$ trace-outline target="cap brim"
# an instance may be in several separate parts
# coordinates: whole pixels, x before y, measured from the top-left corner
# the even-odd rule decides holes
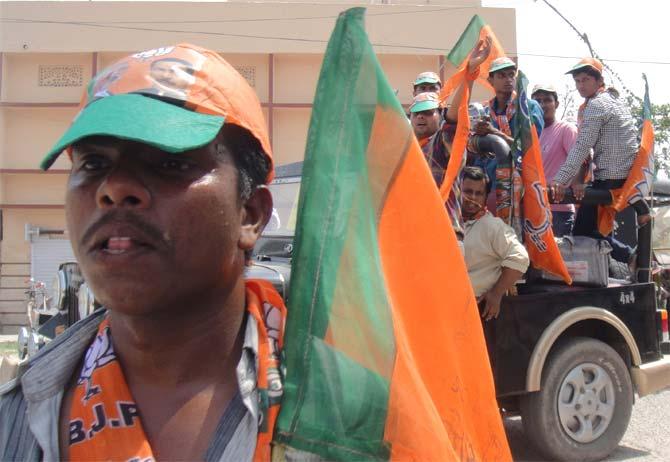
[[[566,74],[573,74],[577,72],[585,69],[590,68],[598,72],[598,74],[602,72],[593,66],[585,63],[586,64],[579,64],[574,67],[570,70],[565,73]]]
[[[413,85],[415,86],[426,83],[435,84],[440,84],[441,86],[441,81],[430,78],[422,78],[416,80]]]
[[[422,101],[411,106],[410,108],[410,112],[414,113],[428,110],[437,109],[440,105],[433,101]]]
[[[489,70],[489,75],[495,72],[506,69],[511,68],[517,69],[516,68],[518,67],[514,64],[507,63],[505,64],[500,65],[493,67],[492,66]]]
[[[144,143],[170,153],[177,153],[201,147],[212,141],[217,135],[224,123],[226,117],[197,113],[158,99],[137,94],[124,94],[105,97],[93,102],[80,112],[66,132],[42,160],[39,168],[46,170],[52,165],[64,149],[86,137],[98,135],[110,136]]]

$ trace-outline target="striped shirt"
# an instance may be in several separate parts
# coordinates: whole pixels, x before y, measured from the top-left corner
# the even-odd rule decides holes
[[[566,185],[570,183],[586,160],[593,148],[594,180],[614,180],[627,178],[638,150],[638,135],[635,122],[629,110],[623,102],[605,90],[587,101],[583,114],[583,119],[579,125],[577,138],[564,163],[554,178],[555,182]]]
[[[422,150],[430,169],[435,182],[439,189],[444,179],[451,153],[452,146],[456,131],[457,124],[443,121],[439,130],[424,142],[421,143]],[[458,240],[462,241],[464,234],[461,213],[461,209],[460,172],[465,165],[466,157],[464,154],[463,156],[459,172],[452,186],[449,196],[445,205],[449,217]]]

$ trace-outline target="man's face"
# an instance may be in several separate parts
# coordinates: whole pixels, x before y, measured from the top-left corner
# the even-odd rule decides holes
[[[100,302],[111,309],[130,315],[143,315],[153,313],[162,306],[180,304],[186,309],[193,309],[189,303],[196,295],[217,293],[223,298],[241,281],[244,264],[244,250],[253,248],[257,234],[249,228],[255,214],[266,212],[250,209],[249,201],[242,201],[238,195],[238,174],[232,156],[218,138],[205,147],[179,154],[170,154],[144,144],[107,137],[89,137],[73,146],[73,163],[66,192],[66,219],[74,252],[86,278]]]
[[[511,94],[514,90],[516,83],[516,74],[517,72],[515,68],[509,68],[494,72],[492,76],[489,76],[488,80],[491,85],[496,93]]]
[[[416,96],[421,93],[430,92],[439,93],[441,87],[439,83],[422,83],[414,86],[413,96]]]
[[[584,72],[580,72],[573,75],[577,91],[584,98],[589,98],[595,95],[597,91],[601,85],[601,81],[590,75]]]
[[[188,70],[187,66],[176,61],[166,60],[154,62],[151,66],[151,76],[159,83],[173,89],[186,90],[192,82],[192,77]]]
[[[486,185],[484,180],[475,180],[467,178],[464,178],[462,182],[462,214],[464,218],[468,219],[472,217],[485,207],[486,200]]]
[[[531,96],[541,107],[543,111],[545,120],[553,121],[555,117],[556,108],[558,107],[558,103],[553,93],[542,91],[538,91]]]
[[[440,115],[438,109],[431,109],[426,111],[416,112],[411,112],[410,117],[411,122],[416,138],[421,139],[432,136],[438,130],[440,121]]]

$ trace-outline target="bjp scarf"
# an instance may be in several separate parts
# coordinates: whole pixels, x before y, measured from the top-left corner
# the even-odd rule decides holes
[[[130,391],[113,347],[109,320],[105,319],[100,325],[97,334],[85,355],[84,363],[77,381],[69,417],[69,457],[74,461],[114,460],[150,462],[155,460],[141,422],[141,412]],[[250,280],[246,282],[247,322],[255,322],[258,334],[258,355],[257,388],[259,399],[260,426],[258,432],[254,461],[269,461],[271,457],[271,447],[272,433],[278,413],[283,389],[279,361],[286,315],[286,309],[281,298],[268,281]]]
[[[516,92],[513,92],[509,101],[503,114],[498,114],[495,108],[496,98],[493,98],[488,101],[489,111],[489,115],[495,122],[499,130],[500,130],[508,136],[513,136],[510,125],[515,111],[514,105],[512,103],[516,97]]]

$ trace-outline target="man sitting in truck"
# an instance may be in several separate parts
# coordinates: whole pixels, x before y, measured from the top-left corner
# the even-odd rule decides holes
[[[490,189],[490,182],[485,172],[480,167],[468,166],[463,169],[462,180],[462,211],[465,233],[464,244],[466,265],[472,286],[479,303],[483,320],[488,321],[498,317],[502,296],[513,287],[528,269],[529,259],[526,249],[518,239],[513,229],[487,211],[486,199]]]
[[[180,45],[142,52],[122,59],[128,65],[104,97],[87,91],[76,119],[41,163],[46,170],[65,149],[72,160],[66,196],[67,226],[75,255],[90,286],[104,307],[72,327],[18,370],[18,377],[0,390],[0,460],[270,460],[270,440],[282,391],[278,349],[286,313],[282,300],[269,283],[244,280],[245,262],[272,212],[272,197],[265,186],[273,177],[271,150],[259,100],[244,78],[215,52],[190,45]],[[193,85],[184,89],[181,102],[141,91],[151,86],[150,62],[169,57],[186,61],[195,69]],[[267,356],[259,357],[260,338],[272,339]]]

